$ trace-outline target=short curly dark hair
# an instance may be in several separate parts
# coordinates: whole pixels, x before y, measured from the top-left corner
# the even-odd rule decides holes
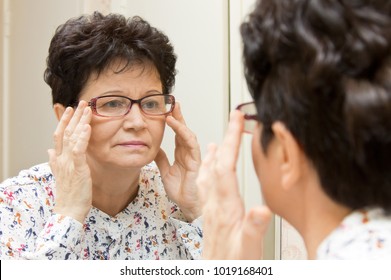
[[[100,73],[104,70],[116,59],[124,59],[127,63],[123,70],[135,63],[152,63],[156,68],[161,80],[164,94],[170,93],[175,83],[176,70],[175,66],[177,57],[167,36],[163,33],[138,16],[127,19],[122,15],[116,14],[110,14],[105,16],[95,11],[92,15],[83,15],[79,17],[70,19],[64,24],[58,27],[51,41],[47,63],[47,67],[44,74],[44,80],[52,88],[52,102],[68,106],[77,102],[81,91],[92,73]]]
[[[318,172],[323,190],[334,200],[353,209],[371,206],[378,206],[390,211],[391,207],[391,7],[391,1],[377,0],[260,0],[253,11],[241,26],[241,32],[244,45],[244,55],[245,73],[250,91],[257,105],[258,116],[263,125],[261,143],[266,154],[269,142],[273,137],[272,124],[279,120],[286,125]]]

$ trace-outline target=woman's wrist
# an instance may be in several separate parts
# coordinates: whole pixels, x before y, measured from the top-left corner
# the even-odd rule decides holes
[[[200,207],[195,207],[190,209],[182,208],[181,209],[182,212],[185,217],[186,221],[190,223],[192,222],[201,216],[202,212]]]

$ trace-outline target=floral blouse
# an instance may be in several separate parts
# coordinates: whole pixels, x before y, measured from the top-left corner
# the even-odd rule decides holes
[[[148,259],[199,259],[201,254],[201,246],[202,232],[199,218],[192,223],[184,222],[183,215],[177,206],[167,198],[158,169],[154,163],[145,166],[141,171],[138,195],[123,211],[114,217],[110,216],[96,208],[92,207],[83,224],[72,218],[53,213],[55,192],[55,181],[49,166],[45,163],[20,172],[18,176],[8,179],[0,184],[0,259],[133,259],[137,260]]]
[[[352,260],[359,259],[391,259],[391,215],[386,215],[382,209],[378,208],[368,209],[353,212],[344,219],[338,228],[333,231],[321,244],[318,249],[317,254],[317,259],[348,259]]]

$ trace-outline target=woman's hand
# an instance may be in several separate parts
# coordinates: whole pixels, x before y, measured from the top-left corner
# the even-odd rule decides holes
[[[265,207],[257,207],[252,209],[246,214],[239,190],[236,172],[236,168],[244,122],[242,114],[238,111],[231,112],[231,118],[228,129],[222,145],[218,147],[214,144],[210,144],[208,148],[208,152],[203,161],[199,173],[197,183],[199,190],[199,194],[203,204],[203,232],[204,236],[203,253],[203,259],[262,259],[263,239],[271,217],[271,212]]]
[[[56,180],[55,213],[72,217],[82,223],[91,208],[92,202],[92,184],[90,170],[86,160],[86,152],[91,132],[91,128],[89,124],[91,120],[91,111],[86,102],[82,100],[75,111],[68,106],[61,118],[54,134],[54,138],[55,148],[48,151],[49,155],[49,163]]]
[[[188,221],[192,221],[201,215],[201,207],[196,184],[196,180],[201,162],[200,148],[195,135],[186,125],[178,102],[171,116],[168,116],[166,120],[168,125],[172,128],[175,133],[175,161],[171,166],[164,151],[161,148],[157,155],[155,161],[159,168],[167,195],[173,201],[178,205]]]

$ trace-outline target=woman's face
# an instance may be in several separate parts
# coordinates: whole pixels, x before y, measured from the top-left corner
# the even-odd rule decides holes
[[[91,124],[92,131],[87,152],[88,158],[92,165],[97,164],[107,168],[117,167],[120,168],[140,168],[154,160],[162,142],[165,126],[165,116],[148,116],[142,113],[138,104],[133,104],[128,114],[120,117],[106,117],[98,116],[93,114]],[[124,64],[120,62],[114,63],[99,75],[93,74],[90,76],[80,95],[80,99],[88,101],[95,97],[109,95],[119,95],[128,97],[132,99],[139,99],[148,95],[162,93],[162,84],[155,67],[150,64],[135,65],[124,71],[117,72]]]

